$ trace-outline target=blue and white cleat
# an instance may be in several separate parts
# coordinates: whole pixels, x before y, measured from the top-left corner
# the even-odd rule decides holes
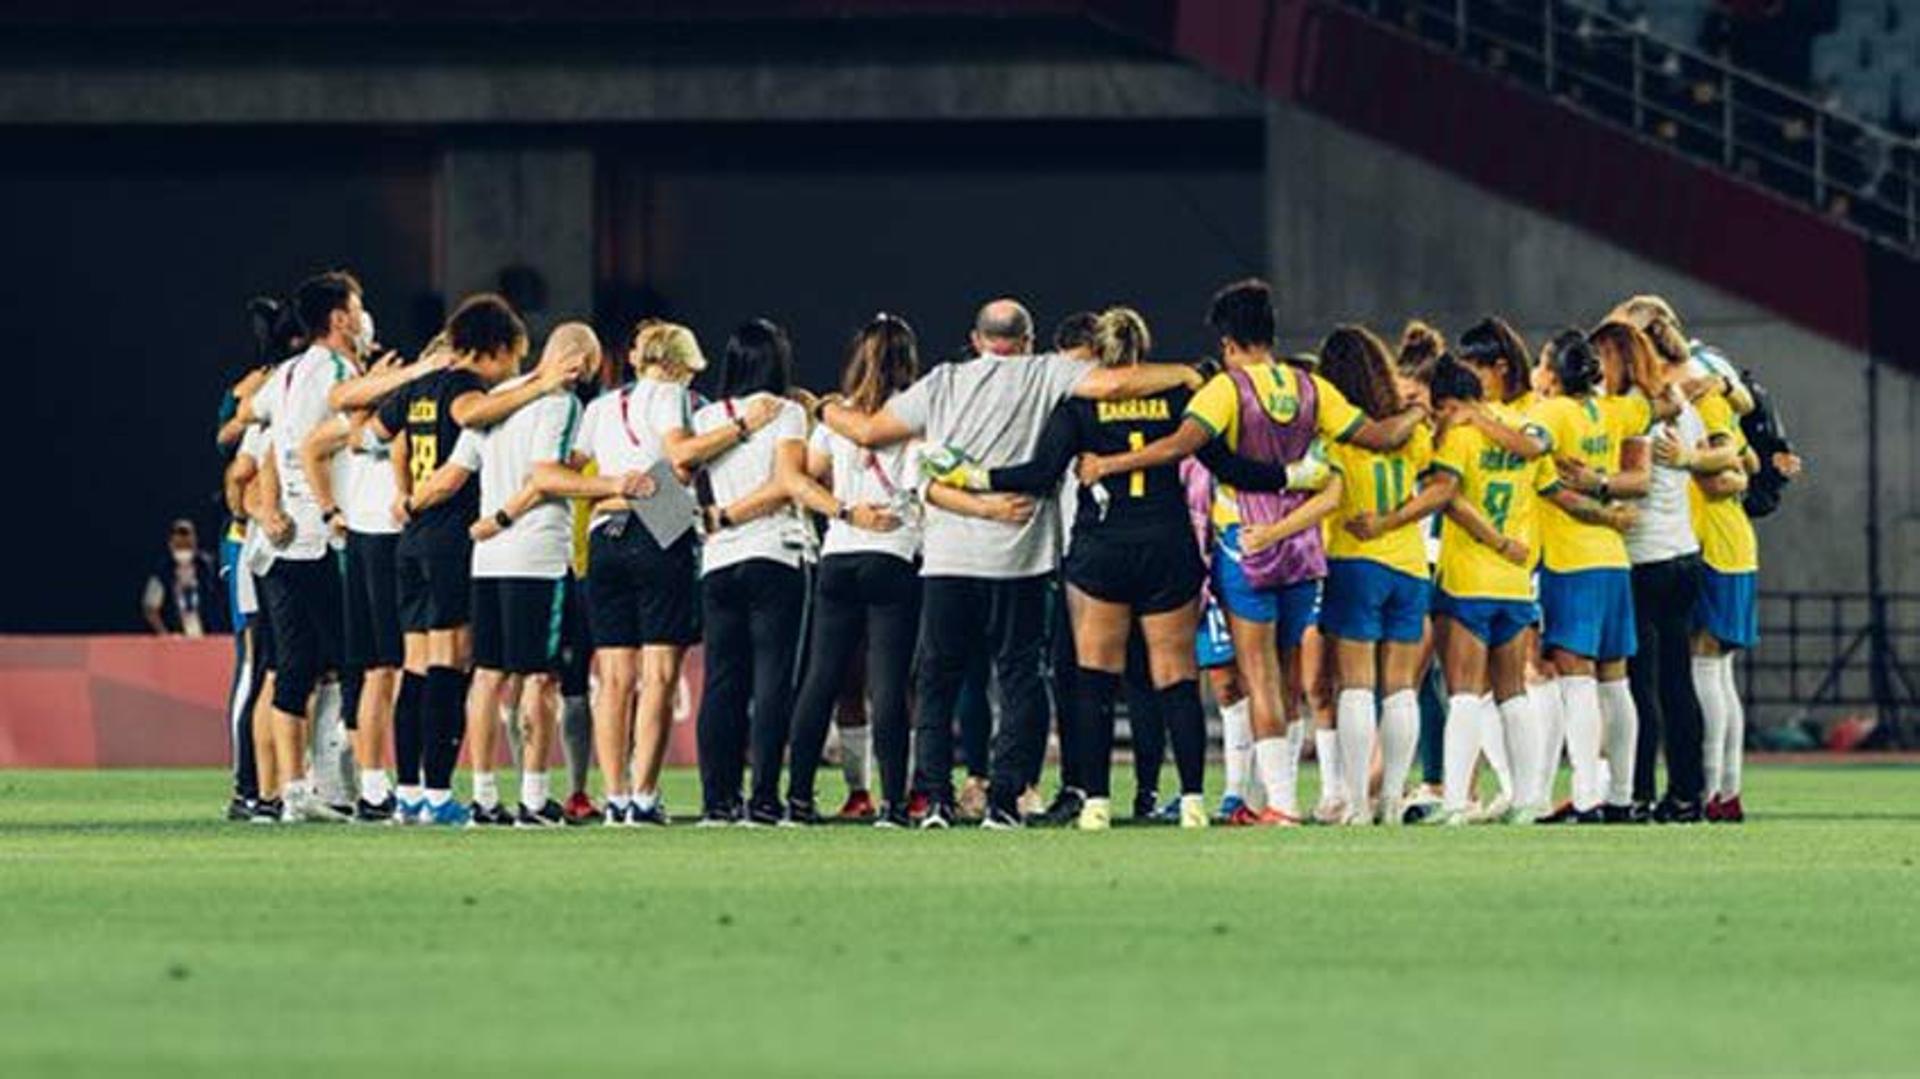
[[[425,799],[411,800],[396,798],[396,808],[394,814],[395,823],[403,825],[426,824],[432,822],[429,804]]]
[[[1215,815],[1216,819],[1222,821],[1230,820],[1242,810],[1250,808],[1242,796],[1235,794],[1226,794],[1222,799]]]
[[[447,802],[437,806],[429,804],[421,819],[423,823],[439,826],[458,827],[466,827],[472,823],[472,812],[464,805],[450,798]]]

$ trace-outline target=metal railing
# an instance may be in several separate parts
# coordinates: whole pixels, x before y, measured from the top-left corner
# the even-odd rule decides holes
[[[1344,5],[1492,72],[1520,81],[1592,116],[1625,128],[1646,141],[1718,167],[1746,181],[1780,193],[1869,238],[1911,252],[1920,252],[1920,142],[1693,48],[1651,35],[1642,19],[1630,22],[1575,0],[1344,0]]]
[[[1788,722],[1849,712],[1869,712],[1894,725],[1896,739],[1904,733],[1902,726],[1913,719],[1920,693],[1912,660],[1920,658],[1920,592],[1886,592],[1876,598],[1871,592],[1764,592],[1759,597],[1760,643],[1737,661],[1744,700],[1763,722]]]

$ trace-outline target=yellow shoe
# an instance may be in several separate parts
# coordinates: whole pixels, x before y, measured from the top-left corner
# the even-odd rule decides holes
[[[958,796],[957,815],[961,820],[976,821],[985,817],[987,805],[988,782],[984,778],[968,776]]]
[[[1088,798],[1083,806],[1077,821],[1077,829],[1084,831],[1102,831],[1109,830],[1111,826],[1111,803],[1109,798]]]
[[[1209,826],[1209,817],[1203,795],[1182,795],[1180,799],[1180,827],[1184,829],[1203,829]]]

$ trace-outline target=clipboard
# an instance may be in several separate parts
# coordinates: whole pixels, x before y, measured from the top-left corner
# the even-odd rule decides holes
[[[649,532],[661,549],[669,548],[690,530],[698,516],[698,507],[685,487],[679,482],[669,461],[662,457],[649,469],[648,474],[654,485],[654,493],[647,498],[629,498],[630,512]]]

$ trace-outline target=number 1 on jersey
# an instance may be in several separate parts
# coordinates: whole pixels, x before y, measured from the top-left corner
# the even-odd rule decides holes
[[[1136,498],[1145,497],[1145,470],[1135,469],[1128,473],[1128,492],[1130,497]],[[1129,451],[1138,452],[1146,447],[1145,433],[1139,430],[1132,430],[1128,436]]]

